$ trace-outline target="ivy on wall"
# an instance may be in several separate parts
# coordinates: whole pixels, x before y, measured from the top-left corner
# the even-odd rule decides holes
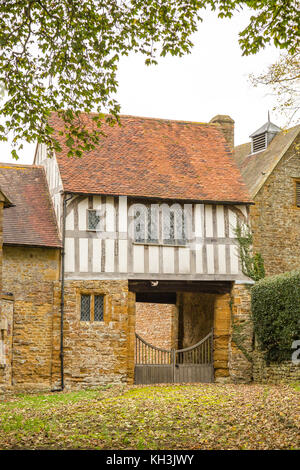
[[[252,247],[253,245],[253,237],[249,225],[245,224],[238,224],[234,230],[235,232],[238,245],[243,274],[255,281],[257,281],[265,277],[264,261],[260,253],[253,253]],[[251,353],[249,350],[249,326],[252,321],[251,317],[247,322],[240,323],[234,318],[233,309],[233,303],[231,298],[230,306],[231,310],[232,332],[232,339],[244,356],[249,362],[253,361]],[[252,285],[248,287],[251,289]]]
[[[239,253],[242,266],[242,272],[247,276],[255,281],[257,281],[265,277],[264,261],[260,253],[253,253],[252,248],[253,242],[253,238],[250,227],[246,224],[238,224],[235,230],[235,232],[239,247]]]
[[[254,331],[260,348],[263,352],[267,362],[280,362],[286,360],[291,360],[292,351],[291,347],[294,340],[300,340],[300,271],[293,271],[263,279],[256,283],[251,290],[251,303]]]

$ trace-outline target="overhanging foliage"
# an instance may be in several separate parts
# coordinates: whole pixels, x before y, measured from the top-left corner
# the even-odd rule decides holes
[[[102,0],[0,0],[0,92],[6,90],[0,110],[0,141],[6,141],[9,133],[13,134],[13,144],[22,148],[22,141],[44,143],[51,149],[60,150],[60,145],[53,135],[53,129],[48,125],[49,112],[58,111],[65,122],[65,142],[69,149],[69,155],[81,156],[84,151],[89,151],[98,143],[101,136],[101,121],[108,118],[101,113],[107,112],[110,125],[119,121],[120,106],[114,97],[118,87],[117,74],[119,59],[133,51],[143,54],[147,65],[157,63],[158,58],[168,55],[181,56],[191,51],[192,45],[191,38],[201,19],[201,12],[207,8],[217,10],[216,15],[229,18],[236,12],[248,8],[254,12],[246,29],[240,33],[240,45],[244,55],[254,54],[270,42],[292,54],[299,41],[297,24],[299,20],[296,0]],[[90,132],[85,125],[80,113],[94,111],[100,114],[93,118],[96,122],[96,131]],[[18,158],[17,152],[13,149],[12,156]]]

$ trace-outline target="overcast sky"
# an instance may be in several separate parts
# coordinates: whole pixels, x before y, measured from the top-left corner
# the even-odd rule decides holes
[[[272,113],[276,98],[265,88],[253,88],[248,79],[250,73],[259,74],[278,58],[280,52],[272,46],[253,56],[242,57],[238,41],[238,34],[248,23],[249,13],[238,14],[232,19],[218,19],[215,13],[208,13],[203,14],[204,21],[199,26],[199,30],[193,37],[194,46],[192,53],[182,58],[167,57],[159,59],[159,65],[146,67],[142,56],[132,55],[121,60],[118,74],[119,88],[117,98],[121,106],[121,114],[203,122],[208,122],[216,114],[229,114],[235,121],[235,145],[249,141],[249,135],[267,121],[267,111],[271,110],[271,119],[276,125],[285,126],[285,118]],[[10,157],[11,146],[1,143],[0,148],[0,162],[32,163],[35,145],[25,145],[18,162]]]

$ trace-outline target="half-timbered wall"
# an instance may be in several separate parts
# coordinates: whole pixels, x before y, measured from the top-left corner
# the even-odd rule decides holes
[[[190,215],[191,225],[188,239],[183,241],[165,242],[163,232],[164,223],[159,215],[159,233],[157,241],[141,242],[135,241],[133,222],[136,215],[132,208],[141,205],[147,208],[151,205],[148,200],[131,200],[124,196],[117,197],[105,196],[74,196],[68,204],[66,222],[66,243],[65,247],[66,257],[66,277],[72,279],[83,279],[132,278],[153,279],[234,280],[246,280],[241,271],[234,230],[238,220],[248,221],[248,208],[244,205],[182,204],[181,207]],[[62,212],[62,183],[56,157],[48,158],[45,145],[39,145],[36,153],[35,164],[44,166],[51,196],[60,229]],[[97,230],[89,230],[88,212],[94,208],[101,217]],[[156,205],[162,206],[163,202],[150,202]],[[176,219],[174,223],[176,232]],[[148,223],[145,219],[146,228]]]
[[[244,221],[248,219],[246,206],[238,206],[203,204],[187,204],[187,210],[191,215],[191,222],[192,232],[185,245],[180,244],[176,245],[164,244],[161,240],[156,243],[138,243],[134,241],[133,228],[133,221],[134,217],[132,207],[138,201],[133,201],[124,196],[117,197],[99,196],[75,196],[68,204],[66,222],[66,262],[65,269],[67,278],[74,279],[134,278],[149,279],[161,279],[228,280],[245,279],[241,271],[234,230],[238,219]],[[96,208],[100,220],[97,232],[88,228],[88,211]]]
[[[50,195],[52,200],[58,223],[59,229],[61,229],[62,205],[62,197],[61,192],[63,188],[62,182],[57,162],[55,156],[48,157],[47,153],[47,149],[45,145],[38,145],[35,158],[35,165],[41,165],[44,167],[48,184]]]

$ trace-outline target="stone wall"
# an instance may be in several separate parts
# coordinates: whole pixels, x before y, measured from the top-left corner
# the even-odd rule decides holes
[[[187,347],[196,343],[205,336],[213,329],[214,333],[214,365],[215,381],[223,383],[231,381],[229,366],[230,345],[231,335],[231,298],[230,294],[185,293],[180,295],[179,313],[179,332],[183,339],[179,338],[179,342],[182,343],[182,347]]]
[[[253,345],[253,326],[251,318],[251,298],[250,285],[244,284],[235,284],[231,294],[231,322],[229,348],[229,355],[228,362],[231,381],[235,383],[248,383],[252,381],[253,377],[252,363]]]
[[[31,388],[49,388],[51,383],[52,336],[53,306],[53,282],[59,278],[59,258],[60,254],[58,249],[7,246],[3,246],[3,291],[14,294],[14,320],[12,336],[12,347],[13,351],[11,379],[11,384],[22,389]]]
[[[117,280],[100,280],[94,281],[86,280],[84,281],[66,281],[65,285],[64,312],[64,379],[66,389],[71,389],[91,387],[103,384],[116,384],[126,382],[128,376],[132,378],[134,365],[132,335],[134,338],[134,308],[130,314],[128,306],[134,302],[128,292],[128,282]],[[80,321],[80,298],[81,294],[99,295],[104,294],[104,322]],[[55,285],[55,303],[53,351],[52,380],[52,388],[60,385],[60,360],[59,356],[60,342],[60,312],[59,308],[60,300],[60,282]]]
[[[229,371],[228,367],[229,357],[229,351],[230,329],[231,323],[230,300],[230,294],[225,294],[221,295],[216,295],[214,307],[214,358],[215,380],[217,382],[224,383],[229,381]]]
[[[136,332],[145,340],[154,346],[166,349],[177,348],[177,330],[176,326],[178,321],[177,316],[177,310],[176,305],[168,304],[142,303],[137,301],[136,306]]]
[[[300,366],[287,361],[280,363],[272,363],[268,365],[263,358],[263,354],[258,350],[256,350],[253,357],[253,378],[255,382],[262,383],[274,384],[287,383],[291,383],[300,382]]]
[[[158,346],[186,347],[195,344],[214,327],[214,358],[215,378],[217,382],[249,382],[252,378],[252,365],[235,342],[235,326],[241,326],[244,339],[242,344],[248,354],[252,352],[252,331],[250,319],[250,291],[245,285],[235,284],[231,293],[222,295],[189,293],[179,294],[177,305],[166,305],[136,304],[134,293],[128,292],[128,280],[69,281],[65,282],[64,339],[64,377],[66,389],[90,387],[110,383],[134,383],[134,362],[135,326],[143,337],[148,334],[149,342],[154,343],[158,324],[165,342]],[[4,274],[3,285],[4,291],[14,294],[14,303],[8,295],[2,302],[1,339],[5,346],[5,358],[0,369],[0,385],[22,389],[58,389],[61,382],[60,359],[61,285],[59,279],[59,250],[39,248],[4,246],[3,270]],[[104,294],[104,322],[80,321],[80,294]],[[273,380],[277,382],[280,372],[287,377],[287,371],[283,367],[266,369],[262,363],[256,360],[254,370],[255,381]],[[182,344],[177,345],[175,340],[178,336],[179,327]],[[292,379],[296,378],[299,368],[292,371]],[[142,314],[136,325],[136,310]],[[165,322],[161,322],[162,309],[166,315]],[[142,316],[144,333],[139,325]],[[181,318],[178,322],[177,310]]]
[[[13,311],[14,303],[13,296],[3,296],[0,302],[1,306],[0,329],[0,390],[5,387],[6,388],[11,386],[12,374],[12,343],[13,321]]]
[[[214,307],[216,298],[216,296],[212,294],[196,293],[186,293],[180,294],[182,297],[182,326],[181,324],[179,343],[181,348],[192,346],[202,339],[212,330],[213,326]]]
[[[254,249],[262,254],[265,263],[266,275],[271,275],[300,268],[300,208],[296,207],[295,202],[295,179],[300,179],[300,159],[295,146],[300,146],[300,136],[295,143],[287,152],[275,169],[262,188],[255,197],[255,205],[251,206],[251,224],[253,232],[254,245]]]

